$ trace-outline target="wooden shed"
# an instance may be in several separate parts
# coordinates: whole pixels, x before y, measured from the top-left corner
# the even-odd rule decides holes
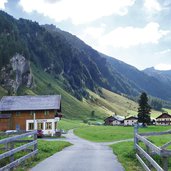
[[[5,120],[1,119],[0,120],[0,130],[12,130],[16,129],[17,130],[21,129],[22,130],[27,130],[39,129],[43,130],[45,134],[50,134],[54,133],[57,127],[57,122],[60,118],[56,117],[61,111],[61,96],[59,95],[40,95],[38,96],[5,96],[1,99],[0,103],[0,107],[1,117],[4,117],[8,115],[7,121],[6,125],[1,123]]]

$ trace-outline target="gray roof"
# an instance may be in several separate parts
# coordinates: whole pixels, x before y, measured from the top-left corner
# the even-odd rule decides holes
[[[61,108],[61,96],[59,95],[40,95],[38,96],[5,96],[1,99],[0,104],[0,111],[15,111],[32,110],[48,110],[53,109],[60,110]]]
[[[124,117],[119,115],[113,115],[114,118],[119,121],[123,121],[124,119]]]

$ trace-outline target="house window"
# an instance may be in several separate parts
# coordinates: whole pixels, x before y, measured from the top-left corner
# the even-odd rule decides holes
[[[39,130],[43,130],[43,123],[37,123],[37,129]]]
[[[22,113],[17,111],[16,114],[16,116],[18,116]]]
[[[36,112],[34,111],[30,111],[30,115],[36,114]]]
[[[45,126],[46,124],[45,129],[48,130],[52,129],[52,122],[46,122]]]
[[[46,115],[49,115],[49,111],[44,111],[45,116]]]
[[[28,126],[28,130],[33,130],[34,128],[34,123],[29,123]]]

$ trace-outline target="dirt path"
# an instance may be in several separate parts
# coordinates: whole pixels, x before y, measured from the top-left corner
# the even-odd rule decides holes
[[[61,151],[46,159],[30,170],[33,171],[124,171],[124,169],[120,163],[118,161],[116,157],[113,153],[111,148],[107,146],[109,144],[105,143],[96,143],[85,140],[80,138],[73,134],[73,130],[71,130],[66,134],[66,138],[65,141],[70,141],[73,145],[69,147],[68,147]]]

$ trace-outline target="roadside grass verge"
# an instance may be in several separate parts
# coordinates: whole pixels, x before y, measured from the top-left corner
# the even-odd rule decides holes
[[[127,139],[133,138],[134,129],[133,127],[115,126],[88,126],[86,127],[78,128],[75,130],[74,131],[75,134],[80,137],[91,141],[98,142],[108,142]],[[171,126],[149,126],[146,128],[139,128],[139,132],[154,132],[165,131],[171,129]]]
[[[14,170],[21,171],[30,170],[28,169],[36,165],[43,160],[51,156],[57,152],[61,151],[62,149],[71,145],[72,145],[71,143],[62,141],[50,141],[38,140],[38,153],[36,157],[35,158],[31,158],[27,160]],[[27,153],[23,151],[24,152],[19,152],[14,155],[15,159],[19,158],[25,155]],[[1,167],[10,159],[6,158],[5,159],[0,161],[0,163]],[[17,145],[18,147],[18,144]]]
[[[143,171],[143,170],[138,162],[138,161],[135,156],[135,150],[133,148],[133,142],[122,142],[120,143],[119,143],[111,145],[110,146],[113,150],[114,154],[116,154],[119,161],[123,166],[124,167],[126,171]]]

